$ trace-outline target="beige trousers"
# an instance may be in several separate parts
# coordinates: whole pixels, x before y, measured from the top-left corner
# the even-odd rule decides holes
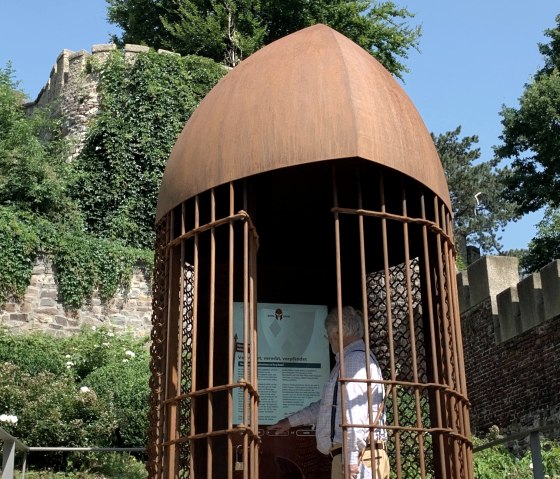
[[[372,475],[373,479],[389,479],[390,468],[388,456],[385,450],[374,450],[375,455],[374,462],[374,468],[372,471]],[[344,475],[342,463],[343,454],[339,454],[333,458],[331,469],[331,479],[344,479]],[[362,456],[361,462],[370,469],[372,464],[371,457],[371,451],[367,447]]]

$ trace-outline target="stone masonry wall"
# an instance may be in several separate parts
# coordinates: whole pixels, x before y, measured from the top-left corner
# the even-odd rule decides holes
[[[494,425],[508,432],[525,430],[531,427],[560,422],[560,316],[554,303],[560,302],[560,289],[557,282],[560,262],[556,261],[546,266],[541,272],[518,281],[517,262],[513,258],[485,257],[474,264],[458,278],[465,365],[468,397],[472,405],[471,414],[473,432],[485,432]],[[547,302],[546,308],[542,307],[544,297]]]
[[[69,160],[77,157],[83,146],[89,122],[99,109],[98,74],[90,71],[87,67],[88,61],[104,62],[116,48],[116,44],[99,44],[92,47],[91,54],[84,50],[75,52],[65,49],[60,53],[51,71],[49,79],[38,95],[36,101],[24,105],[28,111],[47,105],[53,105],[63,117],[63,134],[70,144]],[[126,44],[124,48],[124,53],[126,61],[134,61],[139,52],[146,52],[150,49],[145,46]],[[159,53],[172,53],[165,50],[158,50]]]
[[[149,334],[151,323],[152,299],[151,284],[146,279],[149,275],[147,266],[137,265],[134,269],[130,287],[127,292],[119,292],[109,303],[103,303],[95,296],[89,304],[76,311],[65,311],[63,304],[59,301],[52,263],[49,258],[39,258],[34,268],[30,284],[22,302],[7,302],[0,311],[0,326],[14,332],[25,332],[33,330],[41,330],[58,336],[71,334],[84,326],[106,327],[119,331],[130,331],[137,335]]]
[[[129,290],[126,294],[121,292],[107,304],[102,304],[99,298],[93,298],[91,303],[74,312],[65,311],[63,305],[58,299],[58,291],[52,269],[52,263],[47,259],[39,259],[34,269],[30,284],[21,303],[9,302],[0,310],[0,326],[15,332],[34,330],[42,330],[57,335],[70,334],[84,325],[97,326],[104,325],[114,329],[131,330],[138,334],[148,334],[151,326],[151,285],[146,281],[147,269],[141,266],[136,267]],[[65,49],[60,53],[50,73],[49,79],[38,95],[36,100],[25,105],[27,111],[48,105],[52,106],[63,118],[63,134],[70,144],[69,160],[76,158],[83,146],[89,123],[99,110],[98,74],[92,72],[88,65],[89,61],[104,62],[117,47],[113,44],[99,44],[92,47],[91,53],[81,50],[76,52]],[[133,62],[140,52],[146,52],[150,49],[144,46],[127,44],[124,48],[125,61]],[[175,54],[164,50],[157,50],[162,54]]]

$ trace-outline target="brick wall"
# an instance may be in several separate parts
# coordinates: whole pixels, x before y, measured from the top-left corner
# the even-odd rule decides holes
[[[560,421],[560,316],[543,321],[536,326],[503,342],[496,343],[495,326],[497,322],[493,314],[491,300],[488,298],[462,314],[463,337],[468,395],[472,405],[471,418],[473,432],[486,432],[492,425],[498,425],[503,430],[513,432],[536,426]]]

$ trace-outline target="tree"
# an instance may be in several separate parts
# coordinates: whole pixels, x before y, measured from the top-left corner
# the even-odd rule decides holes
[[[161,18],[164,27],[171,36],[169,47],[178,52],[204,56],[224,63],[229,66],[235,66],[245,57],[257,50],[263,45],[265,30],[263,23],[258,16],[260,4],[252,0],[226,0],[220,1],[182,0],[171,0],[174,12]]]
[[[537,225],[537,234],[530,242],[528,246],[528,251],[521,256],[520,266],[524,272],[531,273],[539,270],[553,260],[560,258],[560,209],[548,207],[545,212],[544,217]]]
[[[519,213],[523,214],[537,210],[546,205],[554,207],[560,206],[560,15],[556,16],[557,27],[544,32],[552,41],[548,44],[539,44],[539,49],[545,60],[545,66],[537,72],[532,81],[526,84],[517,109],[512,107],[504,107],[501,112],[503,129],[501,139],[503,143],[495,149],[500,159],[511,160],[511,174],[504,178],[507,188],[505,192],[507,199],[517,202]]]
[[[60,139],[60,121],[55,120],[48,110],[37,109],[30,115],[26,114],[23,108],[24,95],[18,88],[9,64],[5,70],[0,68],[0,206],[50,216],[59,216],[61,212],[71,207],[66,191],[66,183],[69,172],[66,162],[65,145]]]
[[[370,52],[391,72],[399,78],[408,70],[401,60],[406,59],[409,48],[417,48],[421,27],[409,27],[406,22],[414,16],[406,8],[399,8],[391,1],[375,2],[359,0],[318,0],[312,1],[286,0],[108,0],[108,20],[124,29],[120,42],[147,44],[155,48],[167,48],[182,54],[199,54],[232,66],[264,45],[303,28],[319,23],[325,23],[348,37]]]
[[[502,198],[502,192],[504,188],[501,178],[508,174],[507,170],[497,168],[498,160],[494,159],[489,161],[472,164],[480,158],[480,149],[473,146],[479,141],[476,135],[460,138],[461,126],[454,130],[436,136],[432,135],[444,168],[449,188],[454,218],[454,233],[460,258],[466,259],[466,247],[468,243],[480,247],[481,251],[488,253],[494,251],[501,253],[501,246],[499,242],[498,231],[504,227],[507,223],[516,217],[514,204]]]

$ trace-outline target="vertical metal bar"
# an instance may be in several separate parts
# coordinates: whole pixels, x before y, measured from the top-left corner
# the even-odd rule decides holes
[[[338,212],[334,212],[335,235],[336,265],[337,290],[336,294],[337,298],[339,342],[339,358],[340,378],[345,376],[344,368],[343,342],[342,311],[342,295],[341,255],[340,230],[340,220]],[[346,409],[346,383],[342,382],[340,386],[341,394],[341,398],[340,405],[342,426],[343,444],[343,455],[345,458],[348,448],[347,422],[345,413]],[[333,199],[334,207],[338,208],[338,195],[336,177],[336,170],[334,166],[332,170],[333,186]],[[348,465],[345,466],[344,473],[345,479],[350,477]]]
[[[460,392],[467,398],[467,385],[464,367],[465,366],[462,335],[462,328],[460,316],[460,310],[458,300],[458,292],[456,274],[450,276],[450,283],[452,290],[452,298],[454,302],[454,320],[455,322],[457,358],[460,365],[459,369],[460,375]],[[464,430],[462,432],[468,439],[471,436],[469,411],[468,404],[462,399],[461,404]],[[472,456],[472,447],[465,445],[466,451],[466,475],[467,479],[471,479],[475,476],[472,466],[473,457]],[[447,212],[447,231],[454,245],[453,230],[453,220],[450,213]],[[450,256],[449,265],[455,265],[455,254],[454,250],[450,249]]]
[[[250,327],[252,336],[251,341],[251,382],[255,391],[258,391],[258,327],[257,308],[256,285],[256,249],[255,238],[251,235],[249,244],[250,248],[250,267],[249,290],[251,301]],[[251,478],[258,478],[258,456],[256,447],[257,443],[255,438],[258,437],[258,405],[257,398],[254,392],[251,395],[251,430],[252,434],[250,448]]]
[[[199,237],[196,233],[194,237],[193,254],[193,283],[192,338],[191,380],[191,392],[195,392],[197,387],[196,375],[197,373],[197,358],[198,306],[199,265],[198,250],[199,252]],[[192,397],[191,402],[190,433],[192,436],[196,434],[195,420],[196,416],[196,400]],[[196,195],[194,201],[194,229],[198,228],[200,224],[200,203],[199,196]],[[195,440],[191,440],[190,447],[191,454],[190,469],[190,477],[195,479],[195,469],[194,465],[195,449]]]
[[[533,467],[533,475],[534,479],[544,479],[544,470],[542,461],[542,457],[540,439],[540,431],[534,431],[530,433],[530,441],[531,455]]]
[[[176,371],[175,370],[176,365],[171,363],[176,359],[172,351],[173,345],[173,313],[172,309],[173,299],[173,283],[174,263],[175,261],[173,248],[169,248],[168,261],[168,270],[167,313],[165,343],[166,358],[165,393],[165,399],[169,399],[172,395],[176,397],[176,392],[173,388]],[[165,411],[165,421],[166,425],[165,430],[165,440],[168,441],[175,439],[174,432],[176,428],[176,402],[166,404]],[[164,476],[168,478],[175,478],[176,444],[171,444],[165,447],[165,453]],[[172,209],[170,217],[170,237],[174,238],[174,220],[175,213]]]
[[[248,352],[250,336],[249,331],[249,314],[250,316],[249,306],[249,228],[246,220],[243,227],[243,269],[244,273],[243,290],[243,302],[244,306],[243,311],[243,355],[244,359],[243,374],[243,379],[248,383],[253,379],[249,377],[249,371],[248,366],[249,356]],[[243,462],[244,466],[243,473],[243,478],[248,479],[249,475],[248,460],[248,436],[245,432],[243,436]],[[247,428],[249,421],[249,394],[246,386],[243,390],[243,425]],[[247,191],[245,186],[243,199],[245,212],[247,210]]]
[[[452,251],[450,245],[444,240],[443,247],[443,254],[445,273],[447,280],[448,302],[448,319],[450,324],[451,336],[450,342],[454,348],[450,353],[453,355],[455,368],[455,383],[451,385],[458,393],[463,393],[462,383],[463,371],[463,367],[462,358],[459,352],[460,348],[459,340],[460,338],[460,323],[457,322],[458,311],[457,298],[457,291],[455,287],[455,275],[453,269],[455,265]],[[462,400],[457,397],[454,404],[457,409],[456,414],[456,422],[452,427],[460,433],[465,434],[465,424],[468,419],[465,415],[464,404]],[[465,442],[458,444],[457,439],[453,439],[459,452],[459,456],[463,458],[464,473],[468,474],[468,455],[467,446]],[[441,227],[445,234],[449,236],[451,227],[447,217],[445,205],[441,202]]]
[[[453,388],[453,376],[452,378],[453,366],[451,360],[450,342],[448,328],[450,321],[450,315],[449,306],[444,299],[446,299],[444,267],[442,263],[442,255],[443,257],[442,246],[443,238],[438,236],[436,244],[437,248],[439,286],[440,290],[440,301],[443,342],[442,352],[445,359],[445,369],[447,372],[447,386]],[[451,394],[446,396],[446,403],[448,415],[448,427],[456,428],[455,401],[455,396]],[[459,454],[457,444],[457,440],[453,437],[448,437],[452,444],[453,453],[452,458],[453,466],[455,470],[455,477],[460,477],[459,464]],[[435,222],[436,226],[440,227],[438,197],[434,195],[434,202]]]
[[[183,322],[185,318],[184,312],[185,274],[185,245],[183,240],[180,245],[180,263],[179,268],[180,276],[179,295],[178,302],[179,310],[177,320],[177,376],[176,395],[180,396],[182,392],[182,384],[183,370],[182,357],[184,326]],[[181,424],[183,400],[177,404],[177,414],[178,420],[176,429],[178,437],[180,436]],[[184,201],[181,205],[180,235],[185,234],[185,205]],[[178,446],[179,451],[176,462],[176,473],[179,473],[182,467],[180,449],[185,446]]]
[[[14,463],[16,447],[15,441],[12,439],[5,439],[3,443],[3,453],[2,470],[2,474],[1,479],[13,479],[14,473]]]
[[[413,377],[414,384],[419,382],[418,373],[418,367],[416,345],[416,341],[413,306],[412,299],[412,290],[410,264],[409,239],[408,223],[404,220],[403,225],[403,235],[405,259],[405,275],[407,295],[407,302],[409,325],[409,331]],[[423,434],[420,430],[417,435],[421,478],[424,479],[426,475],[425,466],[424,445]],[[420,402],[420,393],[417,386],[414,386],[414,392],[416,415],[416,424],[419,429],[422,429],[422,414]],[[404,217],[408,217],[406,191],[404,182],[401,178],[402,204],[402,213]]]
[[[163,260],[164,268],[163,275],[165,283],[165,287],[162,293],[163,305],[161,316],[162,325],[161,326],[161,357],[159,361],[159,373],[160,375],[158,383],[160,389],[158,401],[158,417],[159,423],[158,425],[157,450],[156,476],[162,479],[166,469],[166,449],[163,445],[165,438],[166,408],[163,402],[166,394],[166,382],[167,362],[163,351],[166,351],[167,343],[166,329],[167,325],[167,317],[169,309],[170,263],[170,249],[169,244],[172,238],[172,210],[166,215],[165,232],[165,256]]]
[[[390,367],[391,381],[394,386],[391,390],[393,411],[394,433],[396,472],[398,479],[402,479],[402,472],[400,443],[399,415],[398,408],[398,392],[396,388],[396,371],[395,362],[394,339],[392,325],[393,320],[392,315],[391,290],[391,281],[389,269],[388,235],[387,232],[387,218],[381,218],[382,232],[382,244],[384,268],[386,312],[387,316],[388,342],[390,357]],[[381,212],[386,214],[386,207],[384,177],[382,173],[380,176],[380,192]]]
[[[214,346],[215,322],[215,299],[216,275],[215,271],[216,267],[216,250],[215,227],[212,226],[210,232],[210,284],[209,307],[209,341],[208,364],[208,387],[211,388],[214,386]],[[213,440],[211,435],[207,439],[207,477],[212,478],[213,456]],[[213,432],[213,394],[210,390],[207,397],[208,410],[207,425],[207,432]],[[211,198],[211,223],[215,223],[215,191],[213,187],[210,192]]]
[[[372,459],[375,455],[374,443],[375,445],[374,429],[371,427],[374,423],[375,419],[372,408],[373,403],[372,394],[371,373],[370,343],[369,334],[369,317],[367,291],[367,283],[366,260],[364,226],[364,219],[363,215],[358,215],[359,227],[360,261],[362,306],[363,318],[366,366],[367,392],[368,414],[368,421],[370,426],[369,431],[369,446]],[[358,168],[357,170],[357,181],[358,203],[358,208],[362,210],[363,206],[362,187]]]
[[[27,451],[24,451],[23,458],[22,468],[21,479],[25,479],[26,472],[27,458]]]
[[[235,353],[233,343],[233,300],[234,292],[233,288],[234,280],[234,225],[230,220],[229,227],[229,243],[228,266],[228,384],[233,384],[233,364],[235,357]],[[233,453],[232,434],[227,434],[227,441],[228,479],[233,479]],[[232,430],[233,426],[233,390],[229,388],[228,395],[228,430]],[[234,211],[234,201],[235,195],[233,182],[229,183],[229,215],[233,217]]]
[[[438,358],[435,337],[436,327],[433,308],[432,297],[433,299],[431,266],[428,239],[428,230],[425,222],[422,227],[424,257],[426,284],[426,291],[427,301],[424,303],[428,305],[428,316],[430,327],[430,344],[432,352],[431,357],[433,377],[433,382],[440,385],[440,373],[438,365]],[[444,437],[441,432],[437,432],[438,442],[438,456],[441,473],[445,476],[446,470],[444,453],[445,455]],[[441,430],[442,426],[440,389],[436,388],[434,391],[436,418],[436,429]],[[427,220],[424,192],[421,195],[421,209],[422,219]]]

